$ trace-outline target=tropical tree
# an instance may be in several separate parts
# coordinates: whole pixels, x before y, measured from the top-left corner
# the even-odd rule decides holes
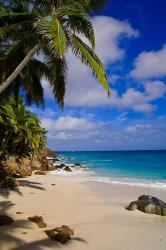
[[[4,156],[9,154],[22,155],[26,155],[30,153],[34,155],[38,154],[40,150],[45,148],[46,140],[46,133],[45,129],[41,128],[39,118],[38,120],[37,116],[30,111],[26,109],[20,96],[17,100],[14,98],[9,98],[9,101],[5,104],[0,106],[0,136],[1,140],[0,149],[0,158],[4,157]]]
[[[70,49],[74,54],[83,63],[90,67],[93,73],[109,94],[109,88],[103,64],[95,52],[95,38],[93,28],[89,17],[88,12],[93,10],[103,2],[99,0],[32,0],[28,1],[12,0],[3,0],[0,5],[0,33],[2,44],[5,44],[3,51],[0,56],[0,68],[1,72],[0,83],[0,95],[13,83],[17,86],[22,86],[22,82],[26,82],[25,86],[29,89],[29,100],[34,99],[33,88],[37,78],[38,90],[40,87],[41,93],[39,96],[42,96],[41,77],[45,76],[50,83],[55,97],[59,105],[63,107],[64,103],[65,90],[67,74],[67,66],[66,55]],[[40,62],[33,56],[41,52],[44,59]],[[34,74],[30,73],[33,69]],[[87,44],[84,38],[88,40]],[[28,74],[31,79],[28,79]],[[6,62],[4,67],[4,61]],[[8,63],[10,60],[11,64]]]

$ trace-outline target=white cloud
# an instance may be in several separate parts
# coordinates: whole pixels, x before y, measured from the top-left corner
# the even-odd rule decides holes
[[[107,64],[111,62],[115,62],[115,61],[123,58],[125,53],[124,49],[120,48],[119,44],[120,38],[125,37],[123,36],[132,37],[137,37],[139,34],[139,32],[133,29],[130,24],[126,21],[120,21],[111,17],[103,16],[97,16],[92,19],[92,25],[93,23],[96,39],[96,50],[98,54],[101,58],[103,60],[104,64]]]
[[[80,118],[68,116],[62,116],[56,119],[45,118],[41,119],[41,123],[44,128],[49,131],[83,131],[92,130],[96,128],[99,124],[96,125],[96,124],[90,121],[83,118]]]
[[[136,124],[129,126],[125,128],[125,132],[132,133],[138,132],[142,132],[144,130],[152,128],[151,127],[151,125],[149,124]]]
[[[134,68],[130,73],[131,76],[137,79],[149,79],[153,78],[166,76],[166,45],[164,45],[162,49],[158,51],[142,52],[135,60],[134,64]]]
[[[155,106],[151,103],[155,100],[164,96],[166,92],[166,88],[165,84],[161,81],[148,81],[144,86],[144,91],[140,91],[133,88],[131,88],[127,89],[120,97],[115,89],[112,89],[111,96],[109,99],[106,95],[106,94],[101,87],[94,85],[90,88],[86,83],[82,85],[81,86],[81,87],[77,89],[77,95],[74,94],[74,90],[69,93],[66,99],[66,103],[72,106],[84,106],[89,107],[94,106],[92,107],[99,106],[108,106],[117,108],[122,109],[131,109],[135,111],[144,112],[150,112],[154,110]]]
[[[90,120],[84,118],[72,117],[60,117],[56,119],[49,119],[43,118],[42,124],[48,131],[48,146],[56,150],[96,150],[127,149],[143,149],[164,148],[166,145],[166,128],[165,124],[166,118],[165,116],[157,118],[149,118],[129,121],[127,112],[123,112],[123,113],[111,118],[114,120],[110,121],[101,122],[94,119]]]

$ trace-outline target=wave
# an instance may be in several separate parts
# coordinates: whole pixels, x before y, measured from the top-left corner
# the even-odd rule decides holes
[[[72,172],[68,172],[61,169],[53,171],[50,173],[51,175],[62,176],[76,177],[83,178],[84,181],[101,183],[117,185],[128,186],[132,186],[146,188],[152,188],[166,190],[166,181],[156,180],[137,179],[133,178],[117,178],[102,176],[97,176],[95,172],[86,167],[74,167],[70,166],[70,167],[72,170]]]
[[[76,167],[78,166],[71,167],[73,166],[72,164],[68,164],[69,167],[71,168],[72,172],[68,172],[62,169],[60,169],[53,171],[50,172],[51,175],[64,176],[79,177],[91,176],[95,175],[95,172],[94,172],[90,170],[86,166],[80,167]]]
[[[149,188],[153,188],[166,190],[166,182],[157,180],[150,180],[129,178],[116,178],[95,176],[96,177],[89,177],[85,180],[92,182],[96,182],[109,184],[118,185],[123,185],[139,187]]]

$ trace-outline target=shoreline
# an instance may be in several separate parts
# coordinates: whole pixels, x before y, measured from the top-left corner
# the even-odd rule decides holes
[[[47,238],[44,232],[45,229],[38,229],[34,223],[28,221],[27,218],[36,214],[43,216],[44,220],[48,225],[46,229],[50,229],[64,224],[69,226],[74,229],[76,238],[81,240],[74,240],[64,246],[60,245],[60,249],[84,250],[82,249],[93,250],[110,250],[132,250],[134,245],[135,250],[157,249],[162,250],[166,249],[166,238],[165,234],[166,222],[166,217],[155,215],[145,214],[137,210],[132,212],[125,210],[124,207],[130,202],[136,199],[140,195],[145,193],[156,196],[164,200],[166,196],[166,191],[150,189],[127,187],[117,185],[109,184],[87,182],[83,179],[70,177],[62,177],[50,175],[40,176],[33,175],[23,180],[24,186],[19,188],[21,193],[11,192],[8,197],[0,196],[1,212],[8,214],[16,221],[8,227],[0,227],[0,250],[23,250],[37,249],[41,250],[56,249],[56,243]],[[19,210],[22,214],[16,214]]]
[[[137,187],[148,188],[152,188],[162,190],[166,190],[166,181],[165,177],[162,176],[158,178],[154,174],[153,172],[153,175],[146,176],[146,174],[144,177],[136,173],[135,174],[134,176],[129,173],[126,176],[121,173],[122,175],[117,176],[119,175],[114,174],[114,172],[109,171],[108,164],[107,164],[105,170],[103,166],[99,164],[100,167],[98,168],[95,167],[94,159],[90,160],[88,164],[88,157],[83,157],[81,160],[78,156],[78,158],[70,152],[71,155],[67,154],[68,155],[60,154],[59,155],[60,159],[61,159],[60,163],[64,163],[72,169],[72,172],[67,172],[62,170],[64,169],[59,169],[59,171],[54,171],[50,174],[55,174],[55,176],[65,176],[81,178],[86,178],[87,181],[101,183],[113,184],[114,185],[130,186],[134,188]],[[80,163],[80,168],[73,167],[76,161]],[[108,160],[100,160],[103,163],[113,161],[110,159],[106,159]],[[97,158],[96,162],[100,161],[98,159]]]

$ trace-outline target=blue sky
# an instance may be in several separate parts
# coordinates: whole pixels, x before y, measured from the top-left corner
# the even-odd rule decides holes
[[[165,110],[166,106],[166,33],[165,29],[166,23],[165,15],[166,5],[166,1],[162,0],[155,1],[133,0],[110,0],[100,13],[92,17],[92,22],[94,26],[96,37],[96,51],[101,58],[105,65],[112,93],[109,99],[105,92],[99,84],[93,77],[90,71],[84,66],[69,52],[67,56],[69,67],[65,105],[63,112],[58,108],[54,100],[48,83],[43,79],[43,85],[45,92],[46,102],[46,106],[44,111],[34,108],[31,109],[38,114],[41,119],[42,124],[48,131],[48,146],[55,150],[113,150],[148,149],[166,149],[166,114]]]

